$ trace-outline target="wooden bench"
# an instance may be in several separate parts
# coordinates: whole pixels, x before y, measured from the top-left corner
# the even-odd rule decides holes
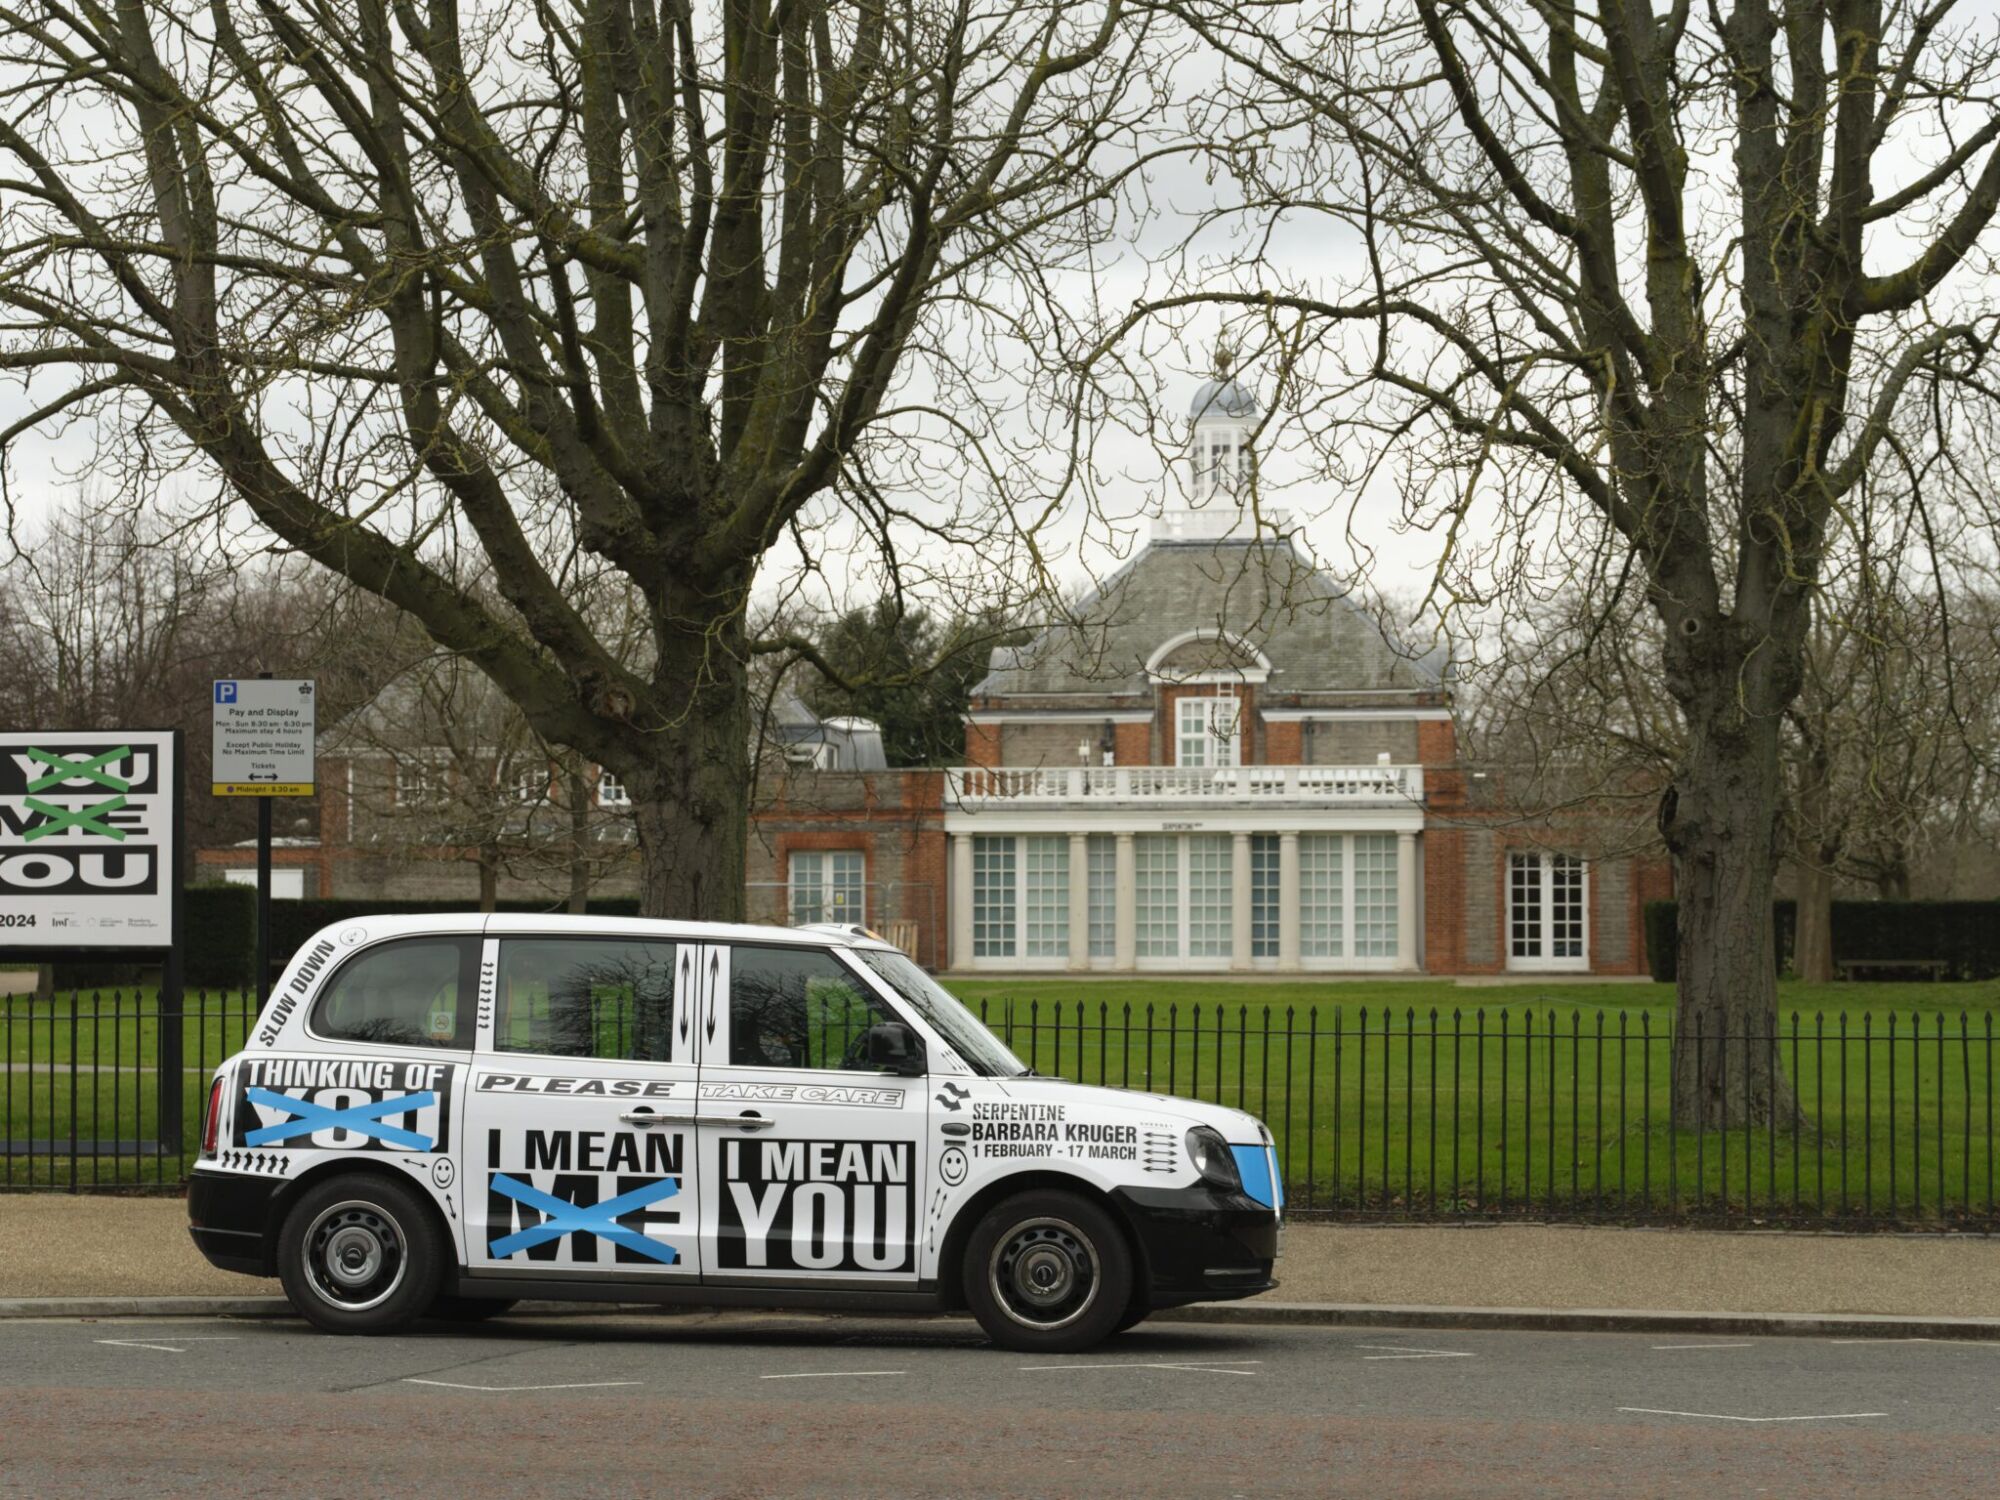
[[[1837,960],[1835,966],[1844,980],[1852,980],[1865,975],[1901,971],[1920,971],[1934,982],[1945,978],[1949,964],[1943,959],[1905,959],[1855,959]]]

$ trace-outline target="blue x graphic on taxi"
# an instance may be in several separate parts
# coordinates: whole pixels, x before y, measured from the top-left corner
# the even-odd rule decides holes
[[[285,1111],[297,1117],[290,1121],[253,1130],[244,1137],[246,1146],[262,1146],[327,1129],[340,1128],[405,1149],[429,1152],[435,1145],[432,1137],[380,1123],[383,1116],[400,1114],[434,1105],[437,1096],[430,1090],[334,1110],[285,1094],[253,1087],[246,1090],[246,1098],[252,1103]]]
[[[679,1187],[674,1179],[661,1179],[594,1205],[580,1205],[551,1196],[501,1173],[491,1178],[492,1190],[549,1216],[542,1224],[525,1228],[492,1243],[489,1248],[495,1259],[504,1257],[571,1233],[586,1233],[670,1265],[678,1262],[677,1250],[615,1222],[618,1216],[676,1195]]]

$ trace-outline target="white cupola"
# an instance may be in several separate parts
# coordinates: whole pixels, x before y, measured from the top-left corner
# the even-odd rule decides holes
[[[1249,540],[1255,536],[1259,518],[1267,526],[1285,521],[1285,513],[1263,508],[1259,517],[1250,508],[1255,467],[1253,440],[1261,421],[1256,397],[1230,373],[1233,360],[1227,348],[1217,351],[1214,377],[1201,383],[1191,403],[1190,484],[1185,508],[1164,510],[1154,524],[1153,536],[1156,541],[1210,541]]]
[[[1253,463],[1251,440],[1259,424],[1258,404],[1249,390],[1229,374],[1234,359],[1226,348],[1216,352],[1216,376],[1202,383],[1191,404],[1192,432],[1192,502],[1198,507],[1219,496],[1238,496],[1248,487]]]

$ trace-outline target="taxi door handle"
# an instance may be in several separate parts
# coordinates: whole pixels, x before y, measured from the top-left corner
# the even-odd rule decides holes
[[[747,1133],[774,1128],[776,1121],[762,1116],[754,1111],[746,1111],[735,1117],[719,1116],[707,1118],[704,1123],[712,1123],[739,1128]]]
[[[694,1116],[661,1113],[645,1107],[640,1108],[619,1114],[620,1120],[643,1127],[647,1127],[664,1124],[694,1124]]]

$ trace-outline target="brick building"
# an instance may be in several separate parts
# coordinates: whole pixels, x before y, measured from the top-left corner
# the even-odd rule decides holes
[[[751,877],[753,915],[766,921],[856,917],[882,927],[901,921],[924,962],[961,971],[1367,973],[1644,972],[1642,902],[1670,893],[1665,862],[1618,852],[1615,832],[1583,813],[1535,818],[1505,804],[1499,779],[1461,764],[1444,657],[1405,650],[1338,584],[1245,514],[1257,406],[1239,383],[1209,381],[1193,403],[1193,505],[1159,520],[1151,541],[1053,628],[1022,647],[999,650],[969,704],[966,766],[865,776],[792,774],[757,814]]]
[[[1507,804],[1500,775],[1463,764],[1454,723],[1448,660],[1404,648],[1339,583],[1251,521],[1255,401],[1239,383],[1208,381],[1194,399],[1191,505],[1156,522],[1152,539],[1061,623],[1024,645],[997,650],[967,712],[966,765],[943,769],[883,769],[865,724],[813,720],[789,697],[755,796],[748,872],[748,917],[767,922],[860,921],[884,930],[927,966],[964,972],[1644,973],[1642,903],[1671,893],[1664,860],[1622,853],[1626,831],[1578,810],[1539,818]],[[306,894],[469,899],[480,892],[476,841],[453,827],[497,826],[448,791],[478,774],[410,744],[409,711],[364,714],[324,749],[319,837],[279,851],[279,863],[308,872]],[[504,830],[569,820],[563,789],[539,756],[491,773],[520,816],[497,820],[512,853],[496,886],[500,899],[562,900],[568,848],[593,861],[593,894],[631,894],[634,866],[623,789],[591,771],[575,838],[533,858],[535,839]],[[248,850],[205,851],[208,866],[238,866]]]

